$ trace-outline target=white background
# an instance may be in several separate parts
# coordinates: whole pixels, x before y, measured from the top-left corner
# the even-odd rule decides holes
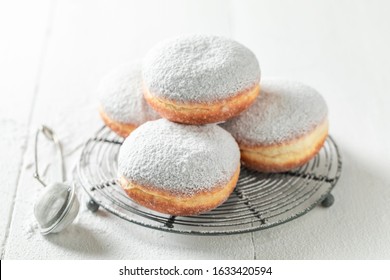
[[[290,279],[310,280],[314,278],[318,280],[339,279],[365,279],[388,280],[390,274],[387,269],[390,262],[386,260],[377,261],[347,260],[340,261],[330,260],[299,261],[295,260],[213,260],[212,262],[204,260],[161,260],[157,261],[143,260],[127,260],[101,261],[97,260],[91,261],[28,261],[6,261],[2,262],[1,278],[5,280],[12,279],[29,279],[52,280],[54,275],[56,280],[80,279],[98,279],[171,279],[247,279],[281,280]],[[260,267],[271,268],[271,274],[249,275],[227,275],[225,271],[233,271],[232,267]],[[154,272],[148,271],[149,275],[141,274],[140,269],[160,269],[160,267],[174,272],[176,267],[176,276],[156,276]],[[126,268],[134,274],[119,275],[121,269]],[[189,270],[197,269],[195,275],[187,275]],[[133,276],[138,267],[139,276]],[[68,269],[63,269],[65,264]],[[198,273],[201,268],[203,273]]]
[[[390,108],[390,41],[389,30],[390,22],[388,1],[280,1],[200,0],[186,1],[0,1],[0,250],[2,259],[264,259],[390,259]],[[93,214],[83,206],[75,224],[61,234],[44,237],[40,235],[32,213],[34,201],[42,187],[33,180],[33,135],[37,126],[44,123],[54,128],[63,142],[68,166],[68,179],[80,153],[80,145],[102,125],[97,112],[96,86],[105,73],[123,61],[142,57],[153,44],[167,37],[192,32],[217,34],[231,37],[250,47],[259,59],[263,76],[278,76],[300,80],[318,89],[324,96],[330,109],[330,131],[340,146],[343,156],[343,174],[333,193],[336,199],[335,205],[328,209],[318,207],[303,217],[278,227],[258,232],[226,237],[204,237],[184,236],[145,229],[121,220],[103,211]],[[47,152],[41,162],[49,162],[53,156]],[[80,189],[79,195],[84,203],[85,196]]]

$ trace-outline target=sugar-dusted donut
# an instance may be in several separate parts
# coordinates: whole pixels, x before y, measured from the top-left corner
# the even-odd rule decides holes
[[[287,171],[305,164],[318,153],[328,135],[327,106],[322,96],[314,89],[299,82],[272,78],[274,79],[263,79],[261,84],[262,94],[248,110],[239,116],[220,125],[231,133],[238,143],[241,151],[241,160],[246,166],[262,172],[278,172]]]
[[[147,121],[158,119],[160,116],[148,105],[143,96],[143,90],[141,75],[141,65],[140,61],[135,61],[130,63],[124,64],[110,72],[108,75],[103,78],[98,88],[98,92],[100,99],[100,106],[99,113],[106,125],[119,135],[126,138],[135,128]]]
[[[211,210],[224,202],[235,188],[240,170],[240,155],[238,146],[233,137],[218,125],[212,124],[201,126],[177,124],[164,119],[147,122],[139,127],[125,140],[120,149],[118,161],[119,182],[129,197],[139,204],[159,212],[174,215],[194,215]]]
[[[254,53],[240,43],[224,37],[201,35],[187,35],[163,41],[150,50],[145,58],[143,68],[143,77],[145,89],[144,93],[147,101],[160,115],[172,121],[187,124],[203,124],[223,121],[239,114],[251,105],[259,93],[260,70],[258,62]]]

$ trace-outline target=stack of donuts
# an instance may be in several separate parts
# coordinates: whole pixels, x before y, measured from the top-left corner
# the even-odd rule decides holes
[[[316,155],[323,145],[328,133],[327,106],[323,98],[315,89],[296,81],[272,78],[262,78],[258,61],[253,52],[238,42],[224,37],[204,35],[187,35],[163,41],[151,49],[143,60],[130,62],[114,70],[103,79],[98,89],[100,97],[100,115],[107,126],[120,136],[126,138],[121,147],[118,158],[118,181],[129,197],[137,203],[155,211],[176,216],[195,215],[209,211],[224,202],[235,188],[240,172],[240,164],[260,172],[284,172],[303,165]]]

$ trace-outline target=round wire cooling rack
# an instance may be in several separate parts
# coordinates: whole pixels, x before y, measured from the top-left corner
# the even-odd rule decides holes
[[[336,184],[341,174],[342,161],[338,148],[334,140],[329,136],[320,152],[309,162],[303,166],[290,172],[269,174],[257,172],[242,167],[240,175],[236,188],[227,201],[212,211],[196,216],[171,216],[151,210],[139,205],[128,197],[117,182],[117,158],[120,146],[123,140],[104,126],[90,139],[85,143],[77,168],[76,183],[82,186],[92,199],[88,203],[88,208],[92,211],[96,211],[100,206],[117,216],[135,224],[154,229],[177,233],[203,235],[222,235],[244,233],[269,228],[292,220],[305,214],[319,204],[329,208],[333,203],[334,199],[330,192]]]

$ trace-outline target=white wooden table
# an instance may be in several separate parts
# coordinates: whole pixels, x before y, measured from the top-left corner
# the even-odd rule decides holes
[[[0,12],[0,250],[2,259],[262,259],[299,259],[390,258],[390,93],[390,70],[389,1],[240,1],[207,0],[175,1],[42,1],[0,1]],[[33,205],[41,187],[32,177],[34,167],[32,147],[35,129],[42,122],[55,129],[64,144],[69,179],[71,171],[78,159],[81,144],[102,125],[97,113],[96,86],[106,72],[123,61],[142,57],[150,47],[161,39],[180,34],[193,32],[218,34],[234,38],[250,47],[258,56],[264,76],[281,76],[300,80],[318,89],[327,100],[330,110],[330,131],[340,146],[344,163],[342,176],[333,193],[337,201],[329,210],[319,207],[300,218],[272,229],[240,235],[221,237],[182,236],[143,228],[124,221],[104,211],[93,214],[83,205],[75,224],[61,234],[42,237],[33,218]],[[42,160],[50,162],[53,156],[49,151]],[[79,198],[85,202],[85,194],[79,189]],[[49,165],[48,173],[54,173],[54,165]]]

